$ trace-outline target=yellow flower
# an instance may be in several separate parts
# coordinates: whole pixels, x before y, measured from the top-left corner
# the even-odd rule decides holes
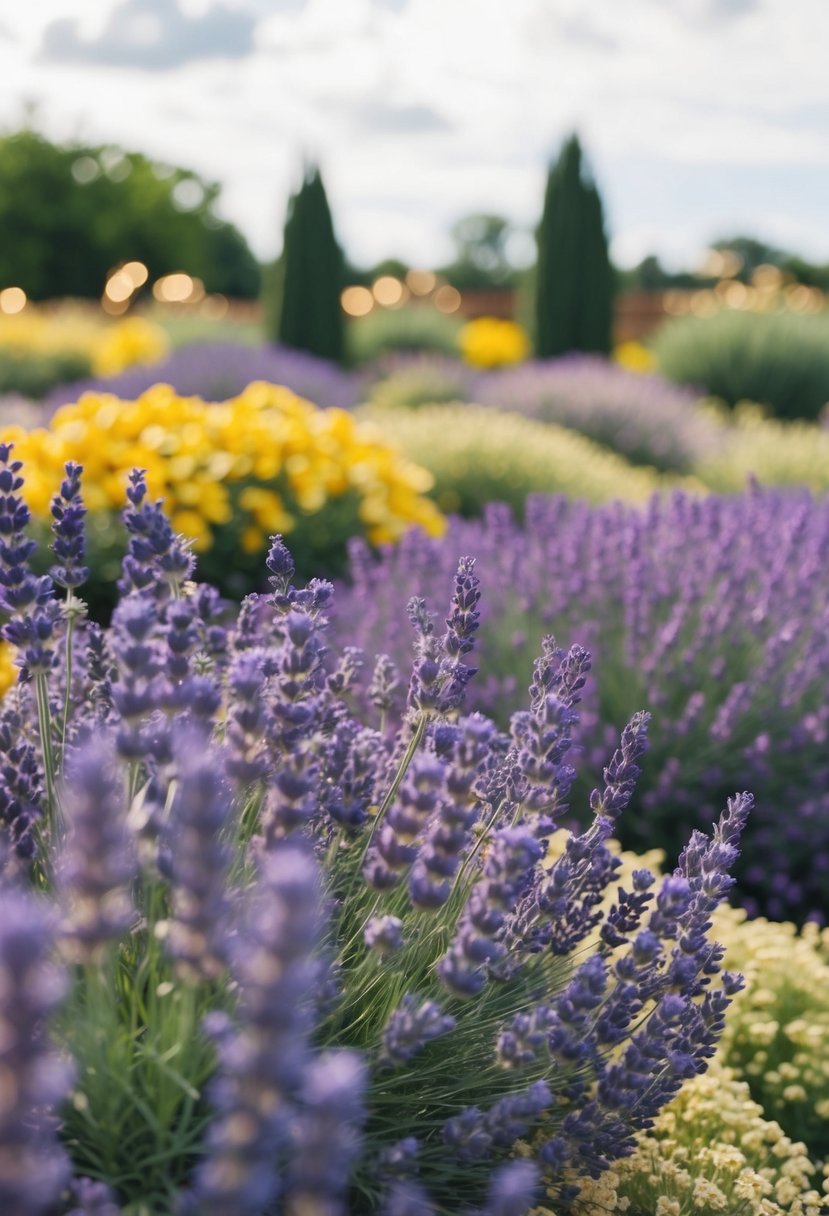
[[[165,333],[160,327],[139,316],[133,316],[110,325],[102,332],[93,350],[92,369],[94,374],[100,376],[115,376],[131,365],[157,362],[165,356],[169,346]]]
[[[619,344],[613,351],[613,360],[629,371],[640,373],[646,373],[656,370],[656,361],[654,356],[641,342],[630,340]]]
[[[0,699],[17,680],[18,670],[13,661],[15,652],[14,648],[8,643],[0,641]]]
[[[465,324],[457,337],[463,359],[472,366],[486,369],[517,363],[527,358],[530,352],[529,338],[525,330],[515,322],[491,317],[481,317]]]

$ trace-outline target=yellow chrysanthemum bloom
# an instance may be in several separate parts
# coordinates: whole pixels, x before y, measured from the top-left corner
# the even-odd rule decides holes
[[[460,351],[465,361],[474,367],[484,369],[500,367],[521,362],[529,356],[530,344],[526,331],[515,322],[491,317],[481,317],[467,323],[461,330],[458,337]]]

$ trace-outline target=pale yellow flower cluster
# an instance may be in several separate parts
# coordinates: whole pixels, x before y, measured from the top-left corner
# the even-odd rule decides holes
[[[766,1113],[786,1127],[797,1127],[801,1134],[829,1145],[829,931],[808,923],[799,933],[793,925],[762,920],[747,921],[741,911],[723,908],[717,915],[714,934],[726,947],[727,966],[745,975],[746,987],[733,1001],[719,1049],[721,1057],[747,1079]]]
[[[0,314],[0,347],[23,354],[50,356],[59,354],[78,353],[88,358],[92,374],[99,376],[114,376],[133,364],[158,362],[167,352],[169,345],[164,329],[144,318],[135,316],[113,321],[100,314],[74,309],[46,310],[30,305],[16,315]]]
[[[778,1123],[767,1119],[761,1106],[752,1100],[747,1083],[738,1079],[735,1073],[715,1059],[707,1073],[686,1083],[677,1098],[660,1114],[652,1130],[641,1138],[634,1155],[619,1162],[598,1181],[583,1181],[576,1216],[600,1216],[615,1212],[636,1216],[805,1216],[823,1216],[826,1212],[816,1168],[809,1158],[804,1144],[790,1140]]]
[[[33,516],[45,520],[67,459],[84,465],[83,499],[91,513],[118,511],[124,506],[128,472],[135,467],[146,469],[150,494],[164,499],[175,530],[192,539],[197,550],[209,550],[215,530],[233,521],[239,525],[242,548],[253,553],[265,548],[269,534],[292,531],[298,514],[314,514],[347,493],[357,495],[359,522],[371,543],[394,542],[413,524],[436,536],[444,530],[444,519],[424,493],[432,485],[429,473],[406,460],[370,426],[357,423],[352,415],[340,409],[321,410],[286,389],[260,382],[251,384],[236,398],[215,404],[178,396],[169,385],[156,385],[133,402],[92,392],[57,411],[47,427],[29,431],[9,426],[0,435],[3,441],[15,443],[15,456],[25,463],[26,480],[23,492]]]
[[[463,359],[473,367],[484,369],[496,368],[518,363],[527,358],[530,352],[530,343],[526,331],[516,322],[485,316],[470,321],[463,326],[458,335],[458,344]]]
[[[692,479],[668,482],[650,469],[633,466],[615,453],[571,430],[474,404],[422,406],[416,410],[386,410],[373,406],[362,407],[359,415],[373,419],[411,458],[429,469],[436,481],[435,499],[447,511],[482,509],[488,500],[503,501],[521,509],[527,493],[560,493],[594,502],[622,499],[642,502],[658,489],[678,483],[698,492],[704,488]]]
[[[749,477],[756,477],[762,485],[788,485],[807,486],[817,493],[829,492],[829,430],[804,421],[781,422],[767,416],[760,406],[749,403],[738,405],[732,415],[708,401],[702,407],[723,424],[720,442],[716,450],[695,469],[696,475],[711,489],[720,492],[737,492],[744,489]]]

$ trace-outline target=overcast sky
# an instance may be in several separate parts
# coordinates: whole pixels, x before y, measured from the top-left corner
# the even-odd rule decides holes
[[[697,261],[707,241],[739,230],[829,262],[829,0],[363,0],[30,0],[0,5],[0,123],[8,131],[19,126],[27,103],[37,105],[37,123],[49,137],[120,143],[223,183],[221,213],[238,224],[262,259],[278,252],[287,195],[296,183],[303,153],[320,159],[340,236],[354,262],[368,264],[390,254],[428,267],[449,259],[449,231],[452,221],[475,210],[501,213],[530,229],[540,212],[546,166],[566,132],[579,130],[604,198],[614,256],[628,266],[654,250],[672,265]]]

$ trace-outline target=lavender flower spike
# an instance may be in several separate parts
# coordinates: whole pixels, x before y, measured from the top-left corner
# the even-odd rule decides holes
[[[341,1050],[324,1052],[310,1064],[301,1094],[302,1110],[294,1125],[289,1169],[286,1187],[287,1210],[298,1213],[323,1213],[327,1216],[345,1216],[347,1192],[351,1167],[361,1148],[361,1127],[365,1118],[364,1093],[366,1086],[366,1068],[357,1052]]]
[[[136,871],[137,864],[130,835],[121,809],[123,802],[123,779],[114,762],[114,749],[107,738],[93,740],[72,758],[67,768],[67,788],[63,799],[67,826],[67,837],[61,865],[58,872],[58,884],[66,909],[63,933],[68,952],[77,962],[90,962],[97,958],[104,947],[129,927],[135,916],[128,892],[128,886]]]
[[[53,1211],[70,1177],[70,1164],[55,1135],[51,1112],[67,1095],[71,1074],[47,1042],[45,1023],[62,998],[66,978],[48,961],[54,944],[54,926],[46,907],[32,897],[13,891],[0,892],[0,1067],[3,1077],[3,1099],[0,1105],[0,1209],[4,1216],[34,1216]]]
[[[259,1216],[273,1202],[279,1190],[279,1155],[287,1152],[298,1092],[305,1081],[310,1060],[309,1037],[312,1026],[312,997],[319,978],[319,965],[311,956],[321,931],[319,875],[312,854],[299,844],[282,842],[262,856],[258,884],[231,957],[231,974],[240,987],[239,1030],[221,1036],[217,1044],[219,1068],[213,1095],[220,1115],[208,1133],[208,1153],[197,1174],[196,1189],[200,1216]]]
[[[205,748],[198,736],[185,732],[176,740],[175,751],[179,760],[179,778],[170,813],[168,839],[172,912],[167,943],[179,974],[191,983],[216,977],[225,966],[228,898],[226,892],[230,852],[222,837],[230,805],[229,791],[222,779],[221,757]]]
[[[433,1000],[420,1001],[414,993],[408,992],[391,1015],[383,1033],[382,1063],[394,1067],[407,1062],[433,1039],[451,1031],[456,1026],[455,1017],[443,1013]]]
[[[51,503],[53,542],[52,548],[58,563],[52,568],[51,575],[55,583],[71,591],[84,583],[90,571],[81,564],[85,549],[84,518],[86,510],[81,497],[81,476],[84,468],[74,462],[67,462],[65,466],[66,477],[61,485],[59,494],[54,496]]]

